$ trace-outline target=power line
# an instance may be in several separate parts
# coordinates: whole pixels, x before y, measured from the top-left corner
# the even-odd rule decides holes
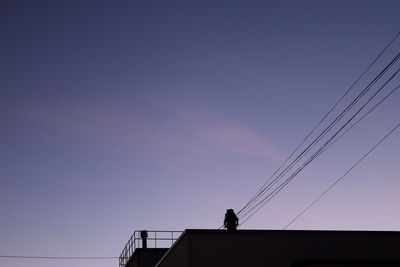
[[[319,148],[316,152],[291,175],[282,183],[270,193],[259,201],[252,207],[251,207],[244,216],[249,215],[241,224],[241,225],[249,219],[263,207],[267,203],[274,197],[305,168],[309,164],[322,153],[326,150],[328,144],[332,142],[332,141],[359,113],[389,82],[397,75],[400,70],[400,67],[368,100],[346,123],[337,130],[335,134]]]
[[[306,149],[297,156],[273,181],[263,188],[259,190],[257,194],[251,198],[247,205],[239,211],[241,212],[251,205],[253,205],[253,207],[247,209],[245,213],[242,217],[244,217],[251,213],[258,206],[267,198],[277,190],[276,189],[269,195],[254,205],[253,204],[261,198],[265,193],[268,190],[273,186],[285,175],[286,175],[293,166],[298,163],[301,158],[314,146],[332,129],[334,125],[338,123],[344,116],[371,88],[386,72],[398,59],[400,55],[400,52],[368,85],[362,91],[346,108],[346,109],[339,114],[328,127],[323,130],[321,134],[308,145]],[[279,192],[282,188],[279,187],[284,186],[289,182],[306,166],[321,153],[326,150],[322,147],[323,150],[321,152],[321,148],[310,158],[311,160],[302,165],[294,174],[283,182],[278,188]],[[345,127],[376,95],[398,72],[397,70],[396,72],[363,106],[362,108],[358,110],[356,114],[352,116],[350,120],[346,122]],[[343,128],[342,126],[339,131],[326,143],[323,145],[326,146]]]
[[[399,123],[390,131],[377,143],[362,157],[347,171],[329,187],[304,209],[292,220],[282,229],[286,229],[306,212],[317,202],[325,195],[337,184],[350,172],[363,160],[374,150],[384,141],[396,130],[400,127],[400,123]]]
[[[263,190],[272,179],[292,157],[299,149],[305,142],[315,131],[322,123],[333,111],[344,98],[354,87],[376,62],[386,51],[400,35],[399,31],[390,41],[384,48],[374,59],[369,65],[361,74],[356,80],[338,100],[316,125],[307,135],[301,142],[279,167],[274,172],[249,201],[239,210],[238,215],[241,213],[261,194]]]
[[[363,97],[371,88],[395,62],[399,59],[400,52],[368,85],[367,87],[363,89],[361,93],[347,106],[345,110],[340,113],[330,124],[328,127],[323,130],[321,134],[308,145],[306,149],[302,152],[267,186],[260,191],[256,196],[252,198],[252,202],[248,203],[247,207],[254,205],[250,208],[248,208],[242,217],[249,215],[242,223],[242,224],[246,221],[251,217],[258,211],[257,207],[261,205],[261,207],[272,198],[288,184],[299,172],[324,151],[325,151],[324,147],[326,147],[347,124],[375,97],[394,77],[399,71],[398,69],[384,84],[345,124],[345,125],[340,128],[317,152],[312,155],[308,161],[300,166],[297,170],[271,193],[266,196],[259,201],[258,200],[265,194],[265,192],[274,186],[283,176],[287,174],[294,165],[297,164],[302,157],[311,150],[311,148],[317,144],[333,127],[336,124],[344,117],[344,114],[348,112],[362,96]],[[254,201],[258,201],[258,203],[253,205]],[[256,211],[250,215],[249,214],[256,209]]]
[[[396,91],[400,88],[400,84],[393,89],[383,98],[377,103],[361,117],[348,128],[331,143],[323,150],[329,149],[328,148],[335,143],[349,131],[357,124],[374,110],[381,104],[390,96]]]
[[[112,256],[35,256],[17,255],[0,255],[0,258],[5,258],[24,259],[42,259],[61,260],[91,260],[110,259],[117,259],[120,257]]]
[[[398,60],[400,53],[399,53],[382,72],[378,74],[362,92],[347,106],[345,110],[340,113],[319,135],[319,136],[312,141],[286,168],[271,182],[254,196],[248,206],[249,206],[263,196],[267,190],[268,190],[273,186],[285,175],[316,145],[344,116],[359,100],[362,97],[367,93],[370,89],[394,63],[394,62]],[[255,208],[253,207],[249,209],[251,210],[247,210],[244,215],[245,216]]]

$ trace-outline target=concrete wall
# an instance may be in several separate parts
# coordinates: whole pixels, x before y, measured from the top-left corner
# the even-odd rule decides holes
[[[141,248],[137,248],[126,266],[127,267],[154,267],[159,260],[163,257],[168,250],[168,248],[147,248],[145,249]]]
[[[190,247],[191,243],[190,241],[191,235],[186,234],[184,233],[174,244],[164,256],[160,261],[163,265],[155,265],[158,266],[191,266],[191,251]]]
[[[400,266],[400,232],[334,231],[279,231],[257,230],[240,230],[233,232],[221,230],[186,230],[182,237],[167,253],[157,266],[162,267],[198,267],[227,266],[231,267],[240,266],[264,267],[315,266],[337,266],[358,266]],[[373,265],[364,265],[367,263],[376,263]]]

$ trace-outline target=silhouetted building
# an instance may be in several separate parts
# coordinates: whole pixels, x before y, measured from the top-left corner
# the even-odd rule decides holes
[[[158,262],[166,253],[168,250],[168,248],[137,248],[132,255],[126,265],[122,265],[122,266],[131,267],[155,267]]]
[[[182,231],[151,231],[144,230],[140,231],[135,231],[129,239],[121,253],[119,260],[119,267],[154,267],[156,264],[165,254],[171,246],[178,238],[182,233]]]
[[[268,267],[366,267],[400,267],[400,232],[376,231],[330,231],[268,230],[239,230],[235,231],[215,230],[186,230],[165,253],[154,266],[161,267],[207,267],[220,266],[233,267],[237,266]],[[146,265],[128,265],[130,266],[141,267]]]

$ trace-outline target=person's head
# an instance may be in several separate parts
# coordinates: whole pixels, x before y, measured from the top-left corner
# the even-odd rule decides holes
[[[234,210],[232,209],[227,209],[226,213],[229,214],[234,214]]]

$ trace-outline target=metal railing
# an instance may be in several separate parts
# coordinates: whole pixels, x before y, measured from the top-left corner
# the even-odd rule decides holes
[[[144,230],[146,231],[135,231],[130,238],[122,251],[119,258],[119,267],[125,267],[127,263],[128,263],[136,248],[170,248],[173,244],[179,237],[184,231],[150,231]]]

